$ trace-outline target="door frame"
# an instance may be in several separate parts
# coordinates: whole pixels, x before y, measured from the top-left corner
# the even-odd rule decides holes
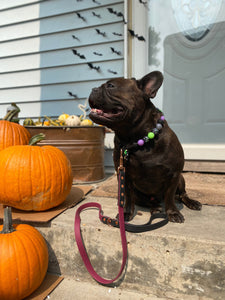
[[[145,25],[148,24],[148,9],[142,4],[138,1],[132,0],[128,2],[128,8],[130,24],[128,24],[134,31],[135,33],[145,36],[146,42],[142,42],[135,38],[131,38],[130,44],[128,60],[130,62],[130,66],[128,74],[131,77],[140,78],[148,72],[148,65],[146,64],[146,60],[148,56],[148,46],[149,42],[148,31],[148,27]],[[209,171],[216,172],[225,171],[225,144],[182,144],[184,151],[186,161],[189,161],[188,168],[186,169],[190,170],[191,168],[190,162],[195,162],[195,167],[193,167],[193,171],[207,171],[207,162],[213,162],[213,164],[209,164]]]

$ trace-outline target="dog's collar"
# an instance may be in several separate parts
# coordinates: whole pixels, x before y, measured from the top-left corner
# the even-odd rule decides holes
[[[158,138],[158,136],[160,133],[164,125],[165,118],[163,114],[162,114],[160,118],[161,119],[158,119],[156,123],[156,127],[147,133],[147,135],[140,139],[138,141],[128,145],[121,145],[121,147],[123,151],[123,156],[126,161],[127,159],[128,161],[130,152],[135,151],[142,148],[146,145],[150,145],[151,142],[151,145],[154,141],[154,139]],[[161,110],[160,112],[162,113]]]

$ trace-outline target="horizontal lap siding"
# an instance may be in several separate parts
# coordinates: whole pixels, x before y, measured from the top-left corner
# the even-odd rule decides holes
[[[13,84],[13,87],[24,86],[35,86],[41,84],[49,84],[71,82],[77,81],[97,80],[101,75],[105,78],[109,77],[109,70],[112,69],[111,71],[121,74],[122,69],[121,60],[119,59],[117,60],[103,61],[95,63],[92,65],[101,69],[98,71],[92,69],[86,64],[81,64],[65,66],[46,68],[38,70],[24,71],[14,72],[9,73],[1,74],[0,88],[10,88]],[[110,77],[113,77],[113,73],[111,76]]]
[[[1,0],[0,3],[0,10],[7,10],[17,7],[21,6],[28,5],[41,2],[44,0],[38,0],[40,1],[36,0]]]
[[[11,0],[13,1],[5,0],[0,0],[0,26],[3,25],[28,21],[36,19],[47,18],[52,16],[70,13],[74,11],[81,10],[85,10],[95,9],[99,6],[92,1],[88,0],[84,0],[80,2],[75,0],[45,0],[41,1],[33,0],[34,1],[29,0],[25,1],[26,0]],[[101,6],[106,5],[120,3],[123,1],[102,0],[97,2],[102,2]],[[48,3],[51,2],[51,5]],[[40,8],[41,6],[41,12]]]
[[[99,25],[95,27],[91,28],[75,29],[65,32],[61,32],[53,33],[46,35],[34,37],[33,36],[26,39],[21,39],[4,42],[0,42],[0,54],[2,58],[12,56],[16,56],[49,51],[61,49],[65,49],[73,47],[78,47],[99,44],[100,46],[106,42],[123,41],[123,27],[120,22],[107,25]],[[98,35],[95,29],[99,29],[102,31],[106,32],[106,36]]]
[[[31,20],[14,24],[14,23],[9,24],[6,26],[0,26],[0,40],[5,41],[23,38],[27,38],[31,36],[31,33],[33,36],[50,34],[56,32],[72,30],[75,28],[79,29],[88,27],[93,26],[97,26],[103,24],[108,24],[116,22],[120,20],[116,15],[112,14],[107,11],[107,7],[97,8],[89,10],[81,11],[77,11],[75,10],[69,13],[65,14],[47,17],[40,19]],[[120,11],[124,5],[118,4],[112,4],[116,11]],[[93,16],[92,12],[102,16],[100,18]],[[78,17],[77,14],[78,13],[86,20],[84,21]],[[54,0],[50,1],[46,1],[53,6]],[[108,6],[112,8],[112,5]]]
[[[112,77],[120,77],[124,75],[124,52],[124,24],[122,18],[110,13],[108,7],[115,11],[123,13],[123,1],[111,1],[107,0],[87,1],[68,0],[28,1],[23,0],[1,1],[0,8],[0,118],[4,116],[7,107],[13,102],[17,102],[21,110],[20,114],[21,122],[26,117],[37,118],[44,115],[57,116],[63,112],[77,114],[81,113],[77,105],[85,102],[92,88],[101,84]],[[89,68],[88,63],[101,68],[97,70]],[[80,19],[79,15],[86,19]]]
[[[53,51],[48,51],[40,53],[33,53],[29,55],[22,55],[10,57],[6,57],[1,59],[1,74],[9,72],[19,71],[33,69],[38,69],[58,66],[84,63],[102,61],[103,59],[109,61],[107,60],[123,59],[123,43],[119,42],[114,42],[110,41],[109,43],[99,44],[95,45],[74,47],[67,49],[61,49]],[[77,55],[72,55],[74,50],[81,54],[86,57],[82,59]],[[113,52],[111,48],[116,49],[119,53]]]

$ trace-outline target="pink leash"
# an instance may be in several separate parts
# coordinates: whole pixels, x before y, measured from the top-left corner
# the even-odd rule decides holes
[[[75,216],[75,221],[74,225],[75,237],[78,248],[81,256],[87,269],[90,274],[95,280],[101,284],[105,285],[109,285],[113,283],[119,279],[122,274],[127,262],[127,245],[125,229],[124,216],[124,187],[125,173],[125,169],[123,166],[122,158],[120,161],[120,165],[118,169],[118,201],[119,221],[120,233],[122,245],[123,253],[123,257],[121,266],[120,270],[118,274],[114,279],[110,280],[103,278],[97,274],[92,265],[87,254],[82,238],[80,224],[81,220],[80,218],[80,214],[84,209],[89,208],[99,208],[99,217],[102,222],[105,223],[105,219],[110,226],[111,222],[116,223],[113,225],[118,225],[118,220],[113,219],[106,217],[102,215],[102,209],[99,203],[92,202],[81,205],[77,210]]]
[[[119,220],[104,216],[101,207],[99,203],[92,202],[81,205],[77,210],[75,216],[75,221],[74,225],[75,237],[78,248],[81,256],[87,269],[90,274],[95,280],[101,284],[105,285],[109,285],[113,283],[119,279],[122,274],[127,262],[127,246],[126,235],[125,231],[133,232],[137,233],[156,229],[162,227],[168,223],[168,218],[166,214],[159,213],[157,214],[153,214],[150,219],[146,224],[140,225],[129,224],[124,222],[124,204],[125,200],[124,196],[125,192],[125,169],[123,165],[123,156],[121,150],[120,161],[120,165],[118,168],[118,202]],[[88,256],[82,239],[81,232],[80,224],[81,220],[80,217],[80,213],[87,208],[99,208],[99,219],[104,223],[116,227],[120,227],[120,233],[122,245],[123,253],[123,257],[121,267],[119,273],[115,278],[111,280],[105,279],[98,275],[95,271],[90,261]],[[156,223],[152,223],[152,221],[159,218],[163,220]]]

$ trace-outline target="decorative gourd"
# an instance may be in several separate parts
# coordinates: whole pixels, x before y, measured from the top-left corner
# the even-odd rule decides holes
[[[78,126],[80,125],[80,121],[79,117],[75,115],[72,115],[70,116],[65,120],[65,124],[68,126]]]
[[[83,112],[83,115],[80,116],[80,121],[81,119],[80,125],[83,126],[93,126],[93,122],[89,119],[86,118],[86,116],[87,108],[86,110],[87,105],[88,99],[86,100],[84,105],[80,104],[78,105],[79,109]]]
[[[35,125],[34,121],[30,118],[26,118],[23,122],[23,126],[34,126]]]
[[[14,118],[13,117],[21,110],[15,105],[14,104],[15,109],[7,113],[3,120],[0,120],[0,151],[10,146],[17,145],[27,145],[31,136],[28,130],[21,125],[10,121]]]
[[[45,126],[60,126],[59,122],[55,122],[57,121],[51,119],[51,118],[47,116],[43,116],[45,117],[46,120],[47,118],[47,121],[44,121],[43,124]]]
[[[50,121],[44,121],[43,124],[43,126],[50,126]]]
[[[58,117],[59,122],[60,121],[65,121],[69,116],[69,114],[64,113],[62,114]]]
[[[11,208],[7,207],[4,210],[4,221],[3,226],[0,224],[0,300],[21,300],[28,296],[40,286],[46,274],[48,266],[48,249],[45,241],[41,234],[32,226],[24,224],[12,224]]]
[[[93,126],[93,122],[92,121],[88,119],[85,119],[81,121],[80,125],[83,126]]]
[[[72,186],[72,171],[70,162],[64,153],[59,149],[53,146],[33,146],[33,144],[43,139],[43,134],[31,138],[30,145],[9,147],[1,151],[0,160],[0,183],[0,203],[23,210],[43,211],[55,207],[64,202],[70,191]]]
[[[42,126],[41,116],[40,118],[39,116],[38,121],[34,122],[34,125],[37,126]]]

